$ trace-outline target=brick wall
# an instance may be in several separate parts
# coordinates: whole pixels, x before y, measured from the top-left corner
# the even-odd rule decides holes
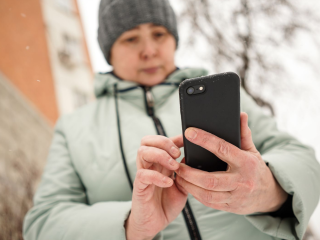
[[[42,11],[40,0],[0,0],[0,27],[1,31],[0,44],[0,71],[4,73],[9,79],[43,114],[51,123],[55,122],[58,117],[58,111],[56,97],[54,87],[54,81],[50,64],[49,54],[46,36],[46,27],[43,20]]]

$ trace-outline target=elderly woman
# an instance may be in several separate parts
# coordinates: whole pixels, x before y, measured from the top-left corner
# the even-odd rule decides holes
[[[289,135],[278,130],[273,119],[265,115],[250,97],[241,88],[241,150],[209,133],[197,128],[190,128],[184,133],[188,140],[214,153],[229,165],[228,172],[206,172],[184,165],[181,121],[179,107],[178,86],[184,79],[207,75],[206,70],[193,68],[183,69],[177,68],[174,61],[175,50],[178,44],[178,36],[175,15],[167,0],[102,0],[100,5],[98,39],[106,60],[114,67],[112,72],[97,74],[95,82],[96,101],[68,115],[62,116],[57,122],[51,147],[41,183],[34,198],[34,205],[25,218],[23,229],[25,240],[38,239],[96,239],[161,239],[166,240],[205,239],[235,239],[239,240],[258,239],[302,239],[311,215],[317,204],[319,196],[320,168],[312,150]]]

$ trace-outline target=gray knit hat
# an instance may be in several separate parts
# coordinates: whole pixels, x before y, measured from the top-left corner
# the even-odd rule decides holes
[[[110,50],[113,44],[122,33],[133,28],[142,23],[152,23],[161,25],[167,28],[169,32],[173,35],[176,41],[177,46],[179,38],[178,36],[176,18],[173,10],[168,1],[169,0],[101,0],[99,10],[99,17],[98,40],[101,49],[108,63],[110,64]]]

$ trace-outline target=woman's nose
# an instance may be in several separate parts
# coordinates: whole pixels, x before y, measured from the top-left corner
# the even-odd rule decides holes
[[[156,56],[157,52],[157,46],[155,42],[151,39],[148,39],[144,41],[142,45],[141,55],[142,59],[147,60],[155,56]]]

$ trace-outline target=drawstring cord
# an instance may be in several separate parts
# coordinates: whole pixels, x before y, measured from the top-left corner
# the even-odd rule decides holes
[[[121,133],[120,122],[118,107],[117,86],[117,82],[116,84],[115,82],[114,87],[115,104],[116,110],[117,121],[118,131],[118,135],[120,148],[123,162],[126,174],[129,184],[131,188],[131,191],[133,191],[133,185],[128,168],[125,157],[123,149]]]

